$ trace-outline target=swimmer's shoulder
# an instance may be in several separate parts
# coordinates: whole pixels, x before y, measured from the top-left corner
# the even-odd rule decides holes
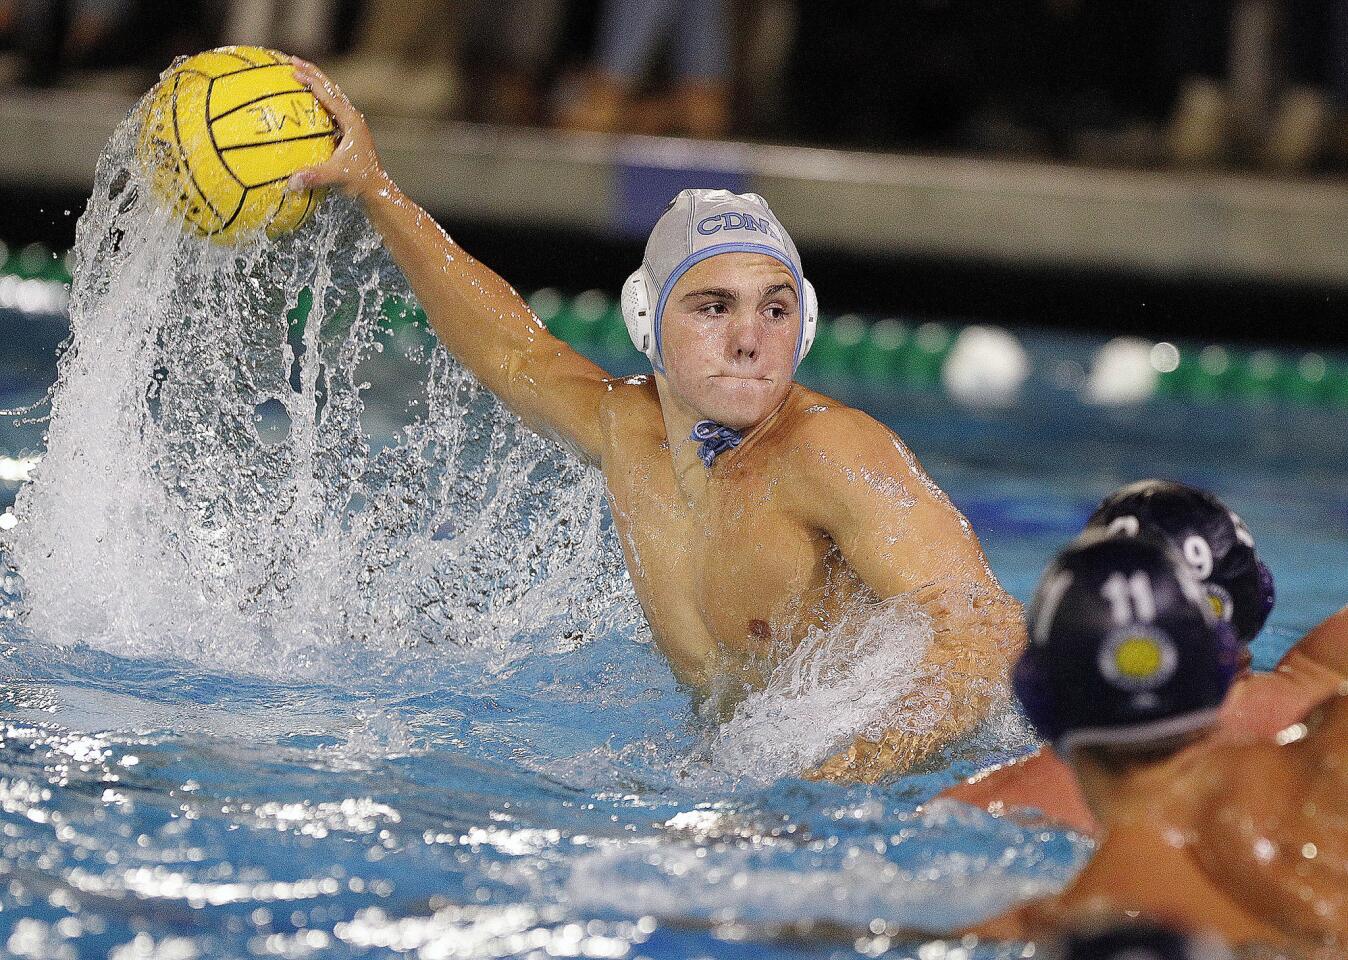
[[[1182,776],[1175,786],[1197,798],[1191,829],[1199,840],[1198,851],[1207,871],[1221,884],[1254,893],[1266,877],[1267,860],[1254,843],[1263,830],[1282,822],[1316,793],[1315,760],[1301,745],[1269,740],[1215,743]]]
[[[1333,729],[1333,718],[1316,715],[1290,729],[1280,740],[1226,745],[1205,755],[1203,776],[1218,788],[1210,790],[1205,809],[1199,809],[1193,825],[1197,858],[1213,884],[1235,898],[1263,920],[1290,932],[1304,923],[1310,903],[1306,896],[1323,897],[1331,888],[1341,894],[1339,866],[1348,854],[1348,841],[1339,825],[1348,814],[1348,771],[1335,754],[1342,755],[1345,729]]]
[[[605,391],[600,403],[601,427],[606,446],[629,444],[643,437],[662,439],[665,434],[659,399],[653,376],[647,375],[634,375],[626,377],[606,379]]]
[[[1238,799],[1248,811],[1276,816],[1299,807],[1303,799],[1318,796],[1348,815],[1348,684],[1273,737],[1245,740],[1218,744],[1204,754],[1199,778],[1224,781],[1224,788],[1213,797],[1214,809]]]
[[[782,467],[807,487],[836,484],[840,478],[851,479],[862,473],[883,477],[925,476],[910,450],[893,430],[863,411],[798,385],[791,398],[787,421],[774,444],[773,454]]]
[[[798,455],[824,450],[835,453],[863,449],[878,439],[897,439],[893,431],[865,412],[822,394],[796,384],[789,398],[776,444]]]

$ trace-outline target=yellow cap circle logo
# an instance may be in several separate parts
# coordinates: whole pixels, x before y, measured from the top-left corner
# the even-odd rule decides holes
[[[1114,656],[1115,665],[1120,674],[1131,679],[1149,679],[1161,669],[1162,653],[1156,642],[1150,637],[1137,636],[1128,638],[1122,641],[1115,651]]]
[[[1162,632],[1153,628],[1135,625],[1119,631],[1108,639],[1100,651],[1098,664],[1104,676],[1116,686],[1132,691],[1154,689],[1162,685],[1174,675],[1178,658],[1177,651],[1172,641]]]
[[[1233,600],[1229,592],[1217,584],[1209,583],[1204,585],[1207,600],[1210,607],[1217,620],[1231,622],[1234,613]]]

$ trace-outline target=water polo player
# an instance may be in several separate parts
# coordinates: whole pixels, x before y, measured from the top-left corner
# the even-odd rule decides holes
[[[1153,919],[1190,933],[1212,932],[1234,945],[1260,943],[1306,956],[1341,957],[1348,942],[1348,888],[1343,875],[1348,847],[1348,696],[1331,699],[1312,718],[1274,739],[1214,744],[1212,736],[1238,665],[1239,642],[1230,623],[1215,617],[1204,588],[1178,554],[1160,539],[1088,533],[1058,556],[1039,585],[1030,616],[1030,643],[1014,671],[1014,692],[1037,731],[1069,762],[1101,827],[1101,842],[1088,864],[1062,894],[1026,904],[975,929],[982,936],[1020,940],[1040,937],[1087,920]],[[1348,636],[1341,622],[1336,629],[1341,644]]]
[[[679,678],[699,691],[735,694],[757,683],[813,627],[826,627],[858,603],[906,596],[931,619],[933,639],[914,679],[913,712],[936,700],[947,706],[920,734],[895,729],[876,741],[859,738],[816,773],[874,779],[901,768],[976,722],[1003,688],[1008,664],[1024,640],[1020,606],[998,586],[967,523],[892,432],[868,416],[793,383],[794,371],[813,340],[816,302],[791,239],[761,197],[717,191],[686,190],[677,196],[650,234],[643,263],[622,288],[623,309],[633,341],[652,361],[653,376],[615,379],[550,334],[508,284],[465,252],[384,174],[363,117],[315,67],[297,60],[297,73],[334,116],[343,134],[332,160],[295,176],[294,187],[335,185],[359,202],[410,282],[444,346],[526,423],[602,469],[633,586],[660,649]]]
[[[1249,646],[1273,609],[1273,578],[1256,553],[1254,540],[1242,519],[1211,493],[1171,481],[1147,480],[1123,487],[1105,499],[1088,521],[1087,530],[1101,530],[1124,536],[1146,533],[1162,537],[1182,556],[1199,581],[1215,615],[1231,624],[1240,643],[1241,671],[1223,708],[1221,733],[1233,737],[1272,736],[1336,693],[1339,685],[1348,677],[1348,651],[1324,640],[1314,631],[1290,650],[1271,674],[1249,674]],[[1048,747],[1019,761],[985,772],[943,795],[997,811],[1012,807],[1033,808],[1054,820],[1084,832],[1094,831],[1094,820],[1068,768]]]

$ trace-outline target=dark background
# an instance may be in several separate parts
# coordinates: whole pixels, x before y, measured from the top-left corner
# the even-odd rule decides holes
[[[1348,3],[1343,0],[1274,0],[1274,18],[1262,37],[1261,83],[1268,99],[1260,125],[1232,133],[1220,156],[1180,159],[1168,145],[1195,81],[1229,86],[1245,67],[1234,27],[1250,6],[1238,0],[844,0],[776,3],[793,16],[794,31],[775,65],[754,60],[752,40],[771,2],[727,0],[730,59],[723,82],[729,106],[725,136],[739,139],[1093,166],[1244,174],[1292,183],[1308,178],[1339,183],[1348,169],[1348,66]],[[1270,276],[1260,283],[1188,276],[1164,279],[1118,270],[1083,271],[948,258],[860,256],[806,247],[802,252],[827,311],[963,319],[1152,336],[1342,346],[1348,280],[1319,289]],[[92,32],[92,42],[73,44],[75,5],[61,0],[0,0],[0,51],[19,67],[0,97],[107,84],[142,92],[174,54],[229,41],[216,4],[195,0],[130,0],[125,16]],[[466,95],[431,120],[493,121],[490,93],[503,78],[519,78],[530,93],[525,121],[542,127],[566,125],[562,107],[585,98],[604,66],[603,32],[616,4],[602,0],[558,0],[562,12],[540,58],[521,73],[504,40],[473,38],[473,4],[441,0],[408,1],[402,8],[443,9],[445,17],[422,28],[454,34]],[[640,257],[640,244],[610,236],[565,233],[526,222],[453,222],[455,236],[518,287],[615,290]],[[60,251],[70,246],[84,194],[12,182],[0,186],[0,238],[14,247],[38,240]],[[1308,90],[1324,102],[1323,144],[1294,162],[1271,166],[1260,145],[1276,134],[1282,96]],[[679,100],[670,40],[655,51],[649,71],[631,90],[631,110],[610,132],[621,135],[651,121],[663,96],[677,134]],[[369,48],[367,23],[392,0],[342,0],[320,50],[299,50],[327,63]],[[384,53],[420,63],[432,54],[410,49]]]

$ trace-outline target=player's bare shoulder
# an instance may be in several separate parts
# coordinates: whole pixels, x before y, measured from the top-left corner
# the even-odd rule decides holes
[[[1214,791],[1195,823],[1201,864],[1216,885],[1228,892],[1263,921],[1306,943],[1335,942],[1341,946],[1348,934],[1348,891],[1342,882],[1342,865],[1348,855],[1348,841],[1341,827],[1347,809],[1343,797],[1348,787],[1348,774],[1314,742],[1318,731],[1302,734],[1312,722],[1292,726],[1277,741],[1231,745],[1204,758],[1214,780],[1221,777],[1221,790]]]
[[[605,449],[605,461],[609,460],[611,453],[622,450],[641,449],[653,442],[657,443],[665,436],[659,398],[653,377],[644,374],[605,380],[605,391],[600,403],[599,413]]]
[[[792,409],[772,452],[784,468],[782,472],[807,497],[819,496],[844,485],[862,483],[882,491],[897,501],[911,502],[916,498],[943,497],[901,438],[893,430],[864,411],[800,386],[792,397]]]
[[[771,439],[774,454],[787,458],[793,466],[808,469],[811,463],[823,461],[845,462],[880,439],[897,439],[891,430],[865,412],[810,389],[796,384],[782,413],[780,422]]]
[[[1271,739],[1219,744],[1213,747],[1202,759],[1207,778],[1223,786],[1212,793],[1204,825],[1219,842],[1237,842],[1259,836],[1251,833],[1251,824],[1262,823],[1289,830],[1313,830],[1330,816],[1342,819],[1348,815],[1348,769],[1343,744],[1348,741],[1348,696],[1341,695],[1321,705],[1302,721],[1292,724]],[[1263,859],[1256,849],[1254,858]]]

